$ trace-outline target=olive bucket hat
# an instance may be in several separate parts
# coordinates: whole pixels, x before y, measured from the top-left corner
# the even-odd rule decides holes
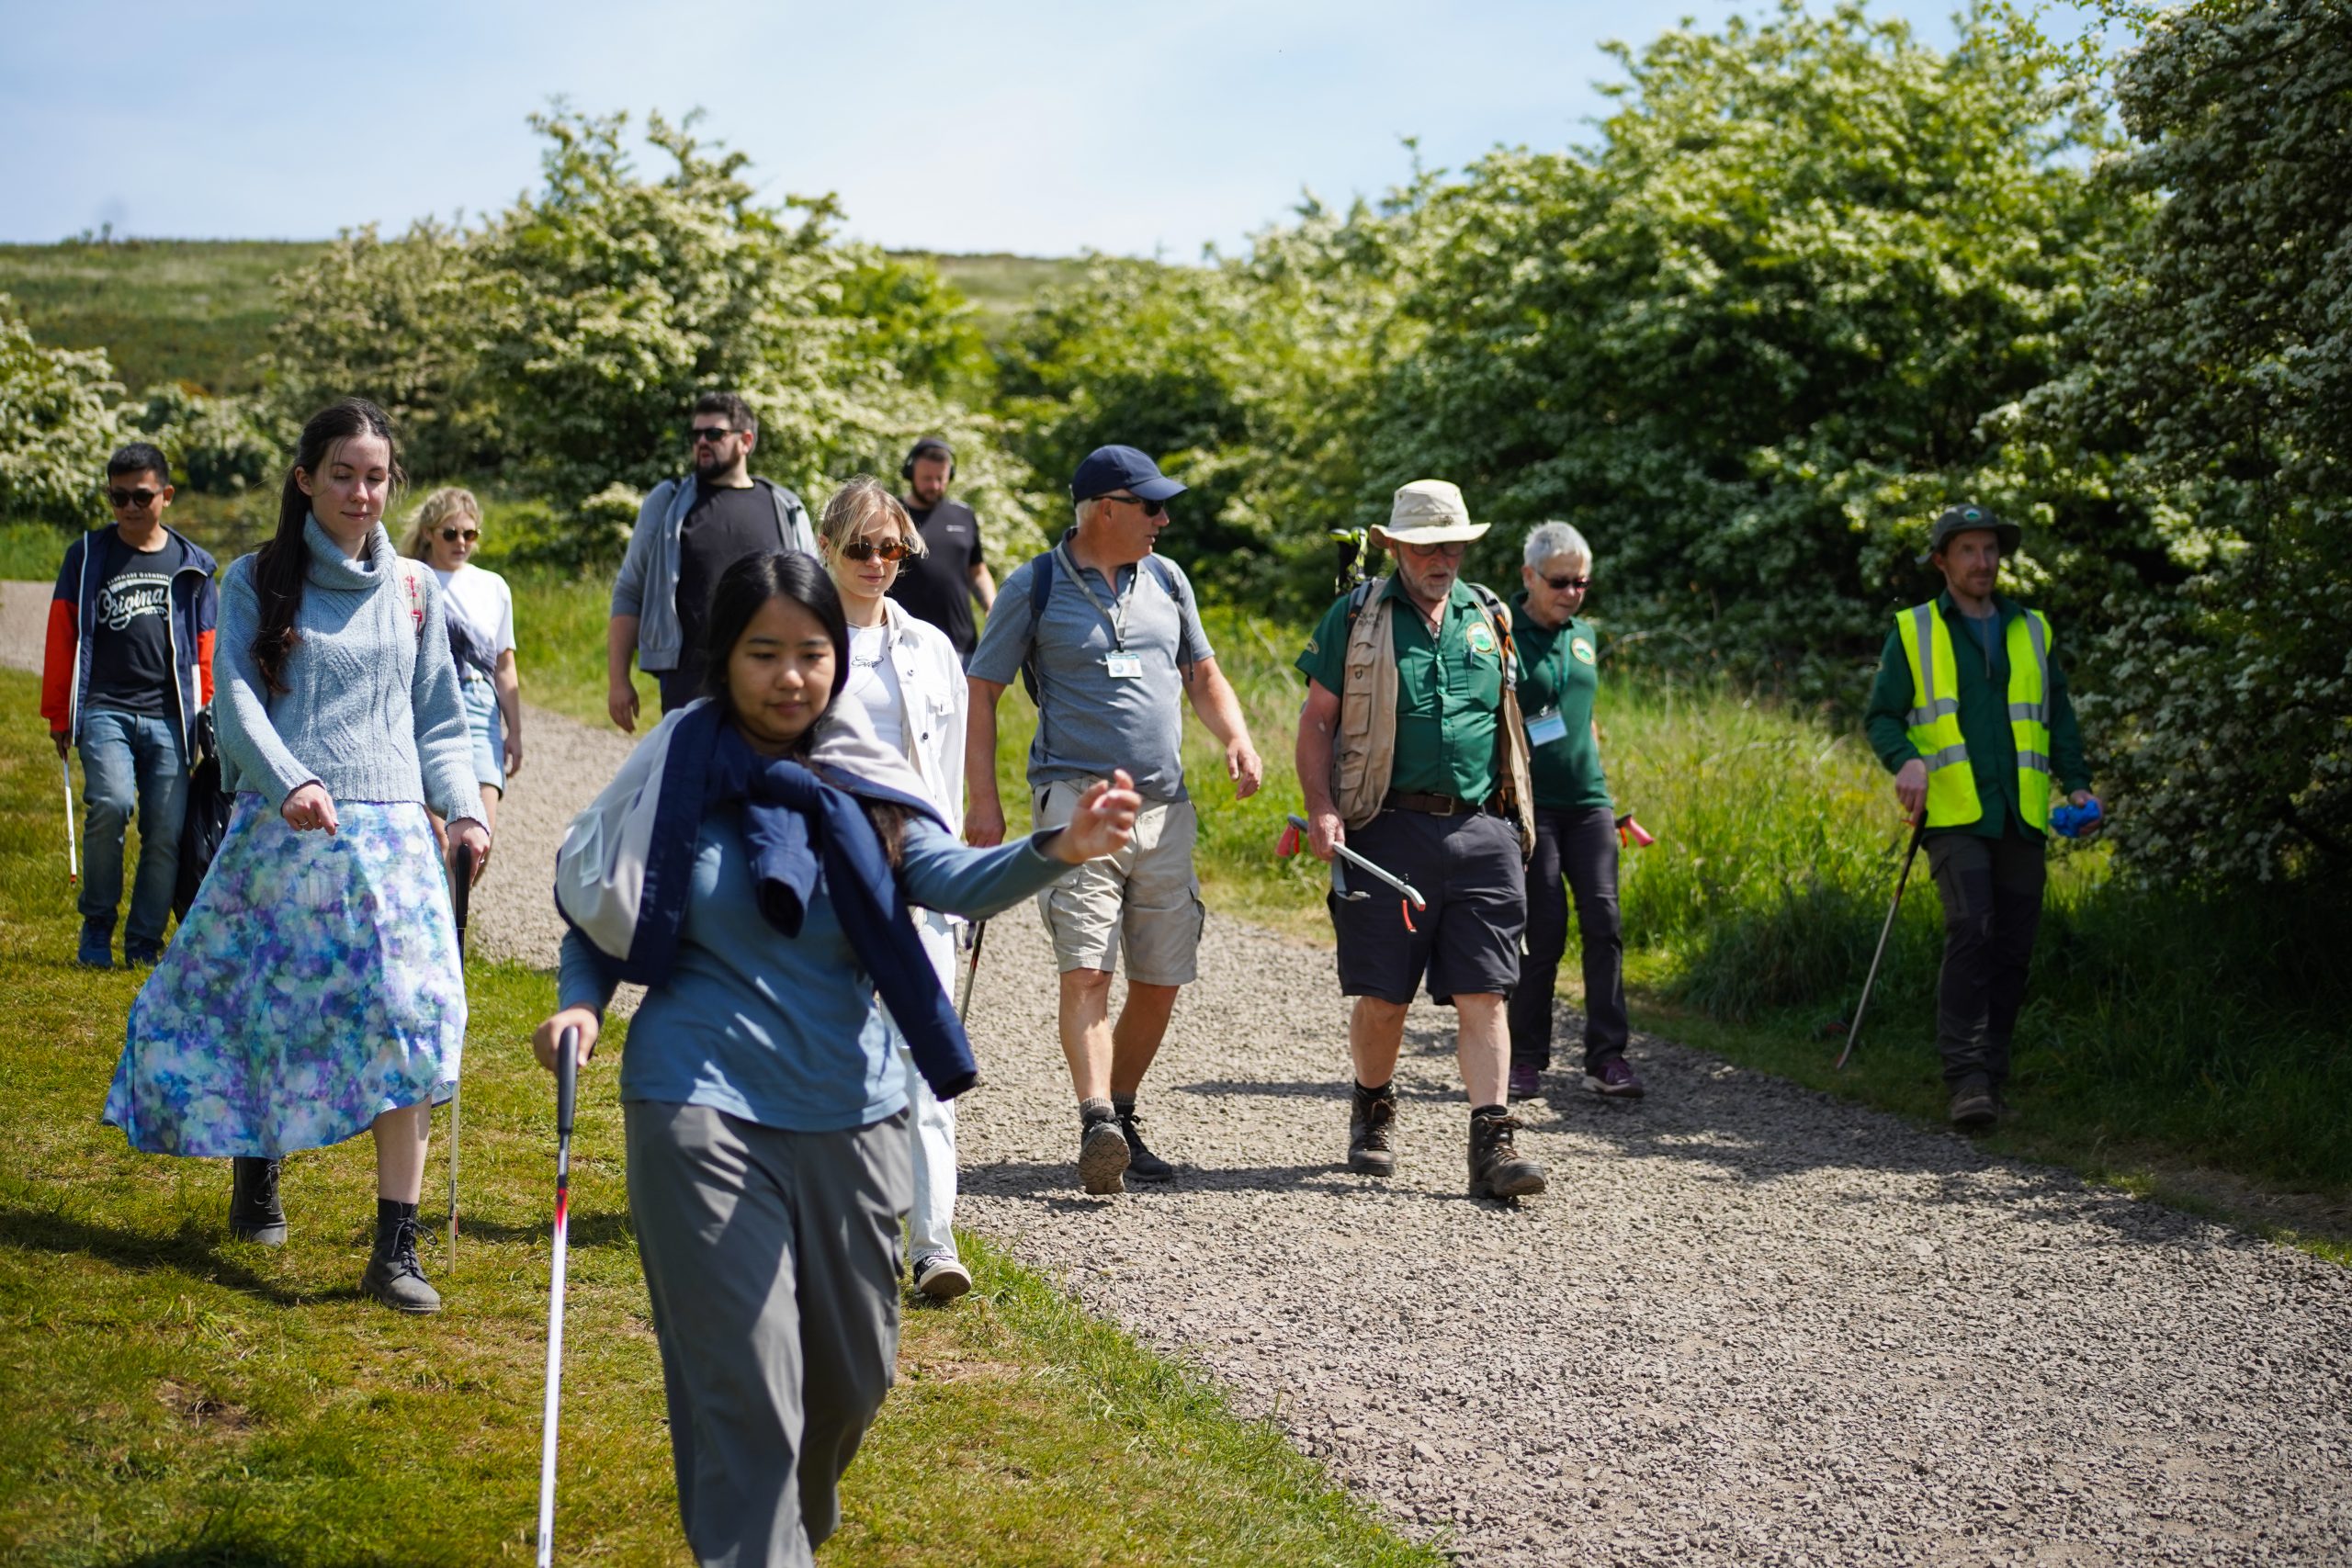
[[[1955,536],[1966,532],[1989,530],[1996,533],[2001,552],[2005,558],[2014,554],[2020,546],[2022,535],[2018,525],[1999,517],[1989,509],[1973,503],[1967,503],[1950,508],[1938,516],[1932,525],[1928,551],[1919,558],[1919,564],[1925,565]]]

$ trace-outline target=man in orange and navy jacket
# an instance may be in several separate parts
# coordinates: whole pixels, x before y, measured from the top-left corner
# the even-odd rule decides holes
[[[172,903],[198,716],[210,703],[217,607],[213,558],[162,521],[175,493],[164,453],[141,442],[118,450],[107,466],[107,492],[117,521],[69,545],[55,587],[48,626],[41,705],[61,759],[78,747],[84,764],[86,840],[79,908],[83,918],[77,957],[88,967],[111,968],[113,931],[122,891],[125,830],[135,810],[142,843],[124,933],[125,964],[153,964],[160,954]]]

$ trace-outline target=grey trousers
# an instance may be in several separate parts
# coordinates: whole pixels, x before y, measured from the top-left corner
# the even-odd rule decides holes
[[[679,1505],[689,1545],[703,1568],[783,1568],[806,1564],[840,1522],[837,1486],[893,1381],[898,1333],[899,1218],[911,1204],[912,1183],[904,1114],[851,1132],[804,1134],[762,1126],[706,1107],[635,1100],[625,1104],[628,1194],[663,1365]]]

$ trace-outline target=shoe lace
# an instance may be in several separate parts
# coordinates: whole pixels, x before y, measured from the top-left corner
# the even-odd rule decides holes
[[[424,1275],[416,1252],[416,1240],[421,1228],[413,1218],[404,1218],[397,1222],[387,1260],[396,1274],[423,1279]]]
[[[1366,1100],[1363,1106],[1363,1134],[1367,1145],[1376,1144],[1385,1147],[1390,1125],[1396,1116],[1396,1101],[1393,1096],[1383,1095]]]
[[[280,1168],[277,1159],[264,1160],[254,1183],[254,1197],[258,1205],[265,1210],[276,1207],[277,1201]]]

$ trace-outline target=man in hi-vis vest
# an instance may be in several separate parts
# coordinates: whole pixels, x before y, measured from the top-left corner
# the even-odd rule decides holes
[[[1946,943],[1939,986],[1938,1032],[1953,1124],[1973,1132],[1991,1127],[2005,1108],[2003,1090],[2041,908],[2053,784],[2078,807],[2090,802],[2088,769],[2047,618],[1994,592],[2001,558],[2019,544],[2018,527],[1973,504],[1949,509],[1934,523],[1928,558],[1948,584],[1936,600],[1901,611],[1885,645],[1865,721],[1871,744],[1895,779],[1895,795],[1907,821],[1926,813],[1925,850],[1946,911]]]
[[[1517,981],[1525,912],[1524,860],[1534,831],[1526,733],[1515,701],[1516,672],[1508,607],[1489,591],[1459,580],[1465,546],[1487,530],[1471,520],[1458,488],[1443,480],[1417,480],[1397,490],[1385,536],[1397,570],[1342,597],[1327,612],[1295,664],[1309,682],[1295,752],[1315,854],[1328,862],[1342,843],[1417,888],[1428,908],[1408,917],[1402,901],[1360,871],[1347,871],[1350,897],[1331,897],[1341,991],[1354,999],[1348,1038],[1354,1075],[1348,1165],[1362,1174],[1385,1176],[1395,1171],[1395,1072],[1408,1005],[1425,977],[1431,1000],[1456,1009],[1457,1057],[1471,1108],[1467,1150],[1471,1194],[1508,1200],[1544,1190],[1545,1168],[1517,1150],[1506,1098],[1509,1042],[1504,1003]]]

